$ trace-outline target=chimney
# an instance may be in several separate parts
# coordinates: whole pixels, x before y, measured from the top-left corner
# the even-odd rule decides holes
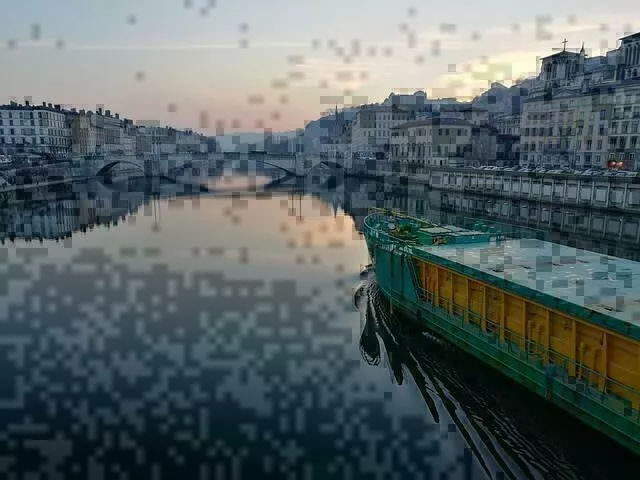
[[[42,102],[42,106],[45,107],[47,106],[46,102]]]
[[[111,112],[110,110],[106,110],[105,114],[107,117],[111,117]]]
[[[52,108],[52,104],[50,103],[47,104],[48,108]]]
[[[30,102],[27,100],[25,100],[25,106],[29,107],[30,106]]]
[[[62,107],[58,104],[56,104],[55,107],[56,110],[60,110],[61,108]]]
[[[116,119],[119,119],[120,118],[119,113],[116,113],[115,116]]]
[[[99,107],[97,110],[97,114],[100,115],[102,115],[102,107]]]

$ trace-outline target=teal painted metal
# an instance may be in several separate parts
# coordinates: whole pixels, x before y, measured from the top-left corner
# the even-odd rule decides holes
[[[580,301],[585,302],[586,298],[560,298],[537,288],[533,288],[515,280],[508,280],[489,273],[484,269],[467,265],[458,258],[457,251],[447,250],[455,254],[449,258],[436,248],[427,249],[424,245],[392,236],[385,231],[374,228],[375,223],[368,216],[365,220],[365,237],[376,240],[387,245],[394,245],[409,255],[446,268],[463,275],[470,276],[506,292],[527,298],[555,310],[562,311],[586,322],[599,325],[628,337],[640,341],[640,311],[636,302],[630,302],[630,311],[625,314],[614,312],[608,313],[603,309],[597,310],[580,305]],[[623,289],[630,293],[637,292],[640,281],[640,266],[635,262],[619,260],[623,267],[633,264],[633,272],[629,279],[619,280],[619,288],[613,297],[622,297]],[[490,239],[497,247],[505,243],[506,237],[498,233]],[[604,288],[616,286],[612,283],[607,285],[608,281],[600,281]],[[472,241],[468,246],[469,249],[477,248],[479,244]],[[402,217],[398,224],[408,223],[412,220]],[[606,273],[606,268],[600,270],[588,274]],[[557,247],[577,252],[577,250],[558,245]],[[555,248],[554,244],[533,240]],[[558,290],[553,288],[548,290],[554,293]],[[443,249],[452,248],[444,245]],[[634,289],[633,280],[637,281]]]
[[[475,324],[465,321],[463,317],[475,314],[468,311],[458,315],[452,315],[447,311],[423,300],[417,287],[416,274],[411,265],[412,257],[417,256],[415,249],[405,243],[373,231],[365,220],[365,237],[373,259],[380,288],[394,306],[421,320],[427,328],[505,374],[527,388],[550,401],[594,428],[640,455],[640,411],[612,395],[590,390],[588,385],[568,375],[568,370],[559,365],[554,372],[549,372],[549,365],[544,365],[540,354],[531,353],[527,342],[523,349],[511,342],[500,339],[498,335],[483,330]],[[460,269],[445,262],[437,262],[438,258],[426,257],[427,261],[437,263],[469,276],[478,278],[478,271],[473,269]],[[507,282],[500,284],[490,283],[507,291]],[[514,293],[531,297],[526,291]]]

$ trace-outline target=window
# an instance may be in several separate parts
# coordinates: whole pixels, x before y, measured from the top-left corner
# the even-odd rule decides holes
[[[602,150],[602,147],[603,143],[602,139],[599,139],[597,142],[597,148],[598,150]]]

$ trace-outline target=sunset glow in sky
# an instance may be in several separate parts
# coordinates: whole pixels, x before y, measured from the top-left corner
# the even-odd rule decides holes
[[[366,2],[277,0],[110,0],[104,3],[81,0],[3,0],[0,30],[0,103],[31,97],[36,104],[45,101],[95,110],[97,104],[135,120],[155,120],[180,128],[189,127],[214,135],[217,125],[228,131],[293,130],[335,105],[382,101],[389,93],[424,89],[432,97],[454,96],[465,97],[479,93],[492,81],[508,81],[536,71],[538,58],[553,53],[566,36],[569,48],[579,49],[584,40],[588,54],[597,55],[616,47],[618,38],[628,32],[640,30],[640,11],[632,0],[561,2],[545,0],[522,4],[500,0],[488,2],[431,2],[370,0]]]

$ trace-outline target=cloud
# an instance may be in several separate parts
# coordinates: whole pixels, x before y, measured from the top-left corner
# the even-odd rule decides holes
[[[64,50],[83,51],[182,51],[205,50],[227,50],[240,49],[240,43],[222,43],[200,44],[177,44],[173,45],[169,44],[162,45],[152,44],[147,45],[141,44],[122,44],[118,45],[98,44],[93,45],[89,44],[71,44],[64,43]],[[269,49],[292,48],[299,48],[310,47],[307,42],[260,42],[248,44],[247,49]],[[16,48],[53,48],[57,46],[57,42],[45,41],[39,41],[37,42],[29,41],[27,42],[17,42]]]

